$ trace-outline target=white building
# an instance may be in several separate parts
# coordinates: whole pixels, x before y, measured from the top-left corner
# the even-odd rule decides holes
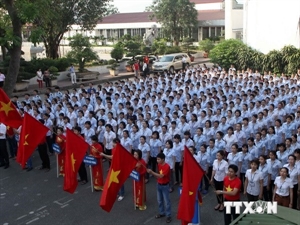
[[[287,45],[293,45],[298,48],[300,48],[300,0],[245,0],[244,5],[243,37],[243,42],[259,50],[265,54],[274,49],[278,50]]]
[[[137,13],[122,13],[111,15],[107,17],[103,18],[103,20],[97,24],[93,31],[86,31],[84,35],[93,37],[96,36],[101,36],[105,37],[108,41],[114,39],[118,39],[125,34],[129,34],[132,36],[138,35],[143,36],[147,28],[148,30],[151,26],[155,24],[160,31],[161,24],[157,23],[155,19],[151,20],[150,19],[151,12],[139,12]],[[224,33],[225,20],[225,14],[223,2],[222,0],[190,0],[196,4],[196,8],[198,11],[198,27],[193,33],[192,37],[196,42],[200,40],[205,39],[210,37],[219,36]],[[80,27],[74,25],[70,31],[65,34],[66,38],[74,35],[79,32],[81,33]]]

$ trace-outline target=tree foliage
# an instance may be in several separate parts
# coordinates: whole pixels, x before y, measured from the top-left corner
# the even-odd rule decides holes
[[[190,37],[192,32],[197,26],[197,11],[195,8],[195,4],[187,0],[155,0],[152,5],[147,8],[147,11],[153,12],[150,18],[156,18],[157,22],[162,23],[162,31],[164,35],[168,37],[170,36],[175,45],[178,45],[181,38],[186,37]]]
[[[215,47],[213,46],[215,46],[213,41],[209,39],[206,39],[199,42],[199,49],[208,53]]]
[[[12,93],[19,73],[21,56],[22,36],[22,30],[23,26],[27,23],[32,23],[38,14],[45,12],[44,3],[49,0],[17,0],[19,1],[11,0],[1,0],[0,3],[1,16],[0,17],[0,44],[2,49],[5,49],[4,54],[6,53],[6,49],[10,60],[5,83],[4,89],[10,97]]]
[[[118,14],[119,12],[118,8],[116,7],[112,4],[108,4],[106,8],[106,12],[102,15],[105,16],[107,16],[115,14]]]
[[[277,73],[295,74],[300,67],[300,50],[292,46],[286,46],[279,50],[271,50],[268,54],[264,54],[250,47],[238,40],[233,39],[229,39],[221,42],[211,51],[209,56],[213,63],[218,63],[221,67],[229,68],[231,64],[234,64],[236,68],[241,69],[245,69],[250,68],[254,70],[265,71],[270,71],[274,73],[279,74]]]
[[[91,47],[92,47],[91,43],[89,41],[89,37],[85,37],[81,34],[78,34],[71,38],[70,39],[70,44],[69,44],[72,50],[70,52],[69,51],[67,56],[70,58],[74,59],[79,65],[79,72],[83,72],[84,71],[85,63],[94,60],[98,59],[97,53],[93,51]]]
[[[101,20],[107,11],[107,7],[110,0],[69,0],[65,1],[59,0],[47,0],[47,4],[42,7],[47,8],[47,12],[42,14],[40,13],[33,22],[33,26],[38,29],[34,29],[31,36],[31,41],[35,43],[43,41],[46,49],[46,53],[47,57],[54,58],[58,58],[59,55],[58,52],[60,41],[62,40],[64,33],[71,29],[71,25],[77,25],[78,30],[90,30],[96,25],[99,20]]]
[[[115,59],[117,62],[121,59],[123,58],[124,52],[123,47],[118,44],[113,48],[113,50],[111,52],[111,58]]]

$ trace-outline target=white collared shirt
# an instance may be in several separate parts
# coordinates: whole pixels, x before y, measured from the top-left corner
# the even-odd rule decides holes
[[[4,135],[2,135],[1,134],[0,139],[3,139],[1,140],[6,139],[6,137],[7,127],[2,123],[0,123],[0,133]]]
[[[215,171],[215,174],[214,178],[215,180],[220,182],[224,180],[225,177],[228,172],[228,164],[225,160],[219,161],[216,159],[213,164],[213,171]]]
[[[281,196],[289,196],[290,192],[290,188],[293,188],[293,184],[291,179],[289,178],[285,178],[284,182],[281,178],[281,176],[279,176],[275,179],[274,183],[277,187],[276,194],[280,195]]]
[[[249,179],[248,180],[247,191],[247,193],[254,196],[258,196],[260,193],[260,181],[264,179],[263,175],[260,171],[256,170],[253,174],[251,169],[249,169],[246,171],[245,178]]]
[[[105,143],[105,148],[111,150],[113,147],[113,139],[116,138],[116,134],[113,132],[112,131],[108,132],[107,131],[104,133]]]

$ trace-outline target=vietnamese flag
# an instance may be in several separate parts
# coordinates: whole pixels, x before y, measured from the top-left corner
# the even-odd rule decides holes
[[[6,125],[14,128],[19,128],[22,124],[22,118],[15,106],[10,100],[9,98],[3,90],[3,89],[0,88],[0,121]]]
[[[197,191],[203,176],[205,172],[203,170],[194,158],[190,151],[188,150],[186,146],[185,147],[184,153],[183,170],[183,180],[182,191],[179,204],[177,218],[181,220],[182,220],[182,224],[187,224],[191,222],[194,214],[194,209],[197,193]]]
[[[74,193],[78,184],[77,177],[78,170],[89,147],[89,145],[81,136],[77,135],[72,131],[68,129],[67,128],[66,137],[65,162],[65,169],[64,184],[64,188],[63,186],[64,191],[68,192],[72,194]]]
[[[22,168],[24,168],[27,161],[32,154],[33,152],[43,139],[44,138],[46,137],[46,133],[47,133],[49,129],[44,125],[29,114],[25,112],[23,123],[20,134],[20,138],[18,150],[17,155],[17,159],[15,160],[21,164]]]
[[[104,211],[110,212],[117,197],[118,192],[127,179],[134,168],[135,168],[138,161],[120,144],[118,143],[114,149],[114,153],[112,159],[111,166],[107,176],[102,195],[100,201],[100,206]]]

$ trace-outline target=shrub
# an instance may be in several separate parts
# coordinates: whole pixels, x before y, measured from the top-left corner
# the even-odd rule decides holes
[[[114,64],[115,62],[116,64],[116,60],[115,59],[111,59],[109,60],[108,60],[107,64],[110,65]]]
[[[206,52],[207,53],[209,53],[214,47],[215,46],[213,41],[209,39],[206,39],[199,42],[199,49]]]
[[[111,58],[116,59],[114,60],[118,61],[123,58],[124,52],[124,51],[122,47],[117,45],[118,46],[115,46],[113,50],[111,52]]]
[[[37,75],[35,73],[23,72],[19,72],[17,79],[17,82],[21,82],[23,80],[29,80]]]
[[[181,48],[178,46],[171,46],[173,47],[168,47],[165,52],[165,54],[170,54],[177,53],[181,52]]]

